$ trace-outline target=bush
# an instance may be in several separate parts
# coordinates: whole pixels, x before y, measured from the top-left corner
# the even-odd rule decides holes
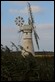
[[[36,58],[31,55],[31,54],[25,58],[22,57],[21,53],[17,53],[9,52],[11,53],[2,52],[1,57],[1,81],[54,81],[54,58],[53,57],[49,58],[43,57],[45,58],[41,57],[43,58],[38,57]]]

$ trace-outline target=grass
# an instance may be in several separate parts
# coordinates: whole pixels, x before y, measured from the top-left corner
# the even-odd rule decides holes
[[[20,52],[15,52],[17,53],[13,52],[8,52],[10,53],[6,52],[1,52],[1,81],[54,81],[54,57],[52,54],[51,57],[49,53],[49,56],[43,56],[41,52],[39,55],[37,53],[37,57],[33,57],[31,54],[25,58],[23,58]],[[46,55],[45,53],[44,55]]]

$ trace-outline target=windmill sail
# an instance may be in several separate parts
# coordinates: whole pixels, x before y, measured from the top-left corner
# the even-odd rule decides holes
[[[36,36],[39,40],[39,37],[35,29],[34,30],[34,31],[36,35]]]
[[[1,46],[3,46],[2,43]]]
[[[31,9],[31,6],[29,2],[28,1],[28,5],[29,11],[28,9],[29,13],[28,23],[32,25],[32,28],[34,28],[33,31],[34,29],[34,35],[36,42],[38,48],[39,50],[39,46],[38,41],[39,37],[35,30],[34,26],[34,21]]]
[[[20,48],[22,50],[27,51],[20,45],[18,45]]]
[[[1,51],[5,51],[5,49],[1,43]]]
[[[12,45],[12,48],[14,46],[18,52],[18,47],[12,42],[11,41]]]
[[[6,51],[10,52],[11,50],[7,47],[9,46],[5,46],[6,50]]]
[[[34,29],[34,34],[37,45],[37,46],[39,50],[38,38],[39,40],[39,38],[35,30]]]
[[[33,25],[31,26],[33,27],[34,22],[32,14],[31,6],[29,2],[28,3],[28,8],[29,14],[28,23]]]

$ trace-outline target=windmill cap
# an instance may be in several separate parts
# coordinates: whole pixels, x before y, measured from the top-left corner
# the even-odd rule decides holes
[[[32,30],[32,26],[30,25],[23,25],[21,28],[21,30]]]

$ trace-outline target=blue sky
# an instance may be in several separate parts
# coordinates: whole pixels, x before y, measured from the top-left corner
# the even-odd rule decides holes
[[[24,19],[26,24],[27,24],[28,18],[27,3],[26,1],[1,1],[1,42],[4,46],[6,45],[11,48],[10,46],[11,46],[10,40],[11,41],[13,42],[17,45],[22,43],[22,38],[21,40],[22,35],[21,33],[17,33],[19,29],[19,27],[17,27],[14,21],[16,17],[20,16],[24,18],[22,19]],[[45,50],[46,51],[54,51],[54,1],[29,1],[31,5],[33,14],[34,22],[35,20],[36,30],[40,38],[39,42],[40,50],[41,51]],[[37,51],[38,51],[35,41],[34,37],[33,35],[33,40],[34,50]]]

